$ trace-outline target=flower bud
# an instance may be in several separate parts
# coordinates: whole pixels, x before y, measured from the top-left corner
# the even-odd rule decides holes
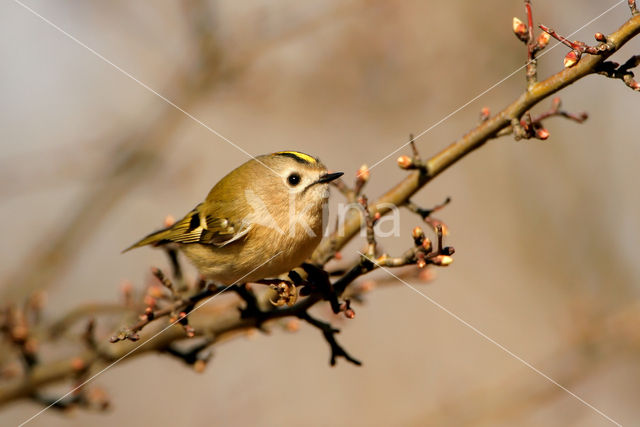
[[[480,116],[480,120],[484,122],[485,121],[489,119],[490,115],[490,110],[488,107],[484,107],[481,109]]]
[[[541,140],[545,140],[549,138],[550,134],[548,130],[544,128],[541,128],[536,130],[536,137]]]
[[[537,41],[537,45],[539,49],[541,49],[545,48],[548,44],[551,36],[546,32],[543,32],[538,36]]]
[[[606,37],[603,33],[597,32],[596,32],[594,36],[595,40],[601,42],[606,42]]]
[[[397,162],[400,168],[405,169],[409,169],[413,166],[413,162],[411,158],[406,155],[402,155],[404,156],[400,156],[397,160]]]
[[[366,182],[369,180],[370,176],[370,172],[368,166],[364,163],[358,170],[356,173],[356,178],[361,181]]]
[[[565,68],[569,68],[573,66],[580,60],[581,55],[580,51],[572,50],[565,56],[564,61],[564,66]]]
[[[164,220],[164,226],[167,228],[173,226],[175,222],[175,218],[171,215],[167,215]]]
[[[514,34],[521,40],[523,41],[527,41],[528,35],[528,29],[526,24],[516,17],[513,18],[512,26]]]
[[[421,227],[416,226],[412,231],[412,237],[415,239],[419,239],[423,237],[424,237],[424,232]]]
[[[442,266],[446,266],[450,265],[453,261],[453,257],[446,255],[439,255],[433,258],[432,257],[432,261],[435,265]]]

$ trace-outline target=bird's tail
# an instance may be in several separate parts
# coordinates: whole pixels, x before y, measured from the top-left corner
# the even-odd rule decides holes
[[[170,236],[172,232],[172,228],[170,227],[150,234],[122,251],[124,253],[130,250],[140,247],[148,245],[156,245],[162,242],[167,241]]]

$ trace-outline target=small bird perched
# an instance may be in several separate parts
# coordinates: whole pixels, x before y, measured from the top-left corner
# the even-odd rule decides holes
[[[257,157],[248,161],[229,173],[212,188],[204,202],[199,204],[183,218],[168,228],[152,233],[124,251],[147,245],[174,245],[182,251],[204,277],[219,284],[228,285],[238,282],[252,282],[281,275],[302,264],[311,254],[322,238],[324,209],[328,195],[328,183],[342,176],[342,173],[329,173],[324,165],[315,157],[296,151],[282,151]]]

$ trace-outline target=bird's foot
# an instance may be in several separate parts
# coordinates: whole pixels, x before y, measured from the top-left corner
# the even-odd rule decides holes
[[[296,286],[291,282],[282,280],[277,283],[273,283],[269,284],[270,288],[275,291],[275,298],[270,298],[270,302],[275,306],[281,306],[285,305],[291,306],[295,304],[298,298],[298,294]]]

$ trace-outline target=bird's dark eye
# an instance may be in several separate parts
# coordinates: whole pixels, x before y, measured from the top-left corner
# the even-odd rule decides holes
[[[287,179],[288,183],[292,186],[296,186],[300,183],[301,179],[300,175],[296,172],[290,174]]]

